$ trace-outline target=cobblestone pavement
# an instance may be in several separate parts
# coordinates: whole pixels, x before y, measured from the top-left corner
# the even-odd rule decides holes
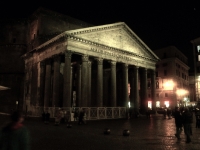
[[[88,121],[86,125],[78,125],[77,122],[72,122],[72,128],[67,128],[67,124],[62,124],[58,126],[54,126],[54,122],[51,122],[47,125],[37,120],[26,120],[25,124],[28,128],[30,132],[31,140],[31,150],[80,150],[121,150],[200,150],[200,128],[195,128],[195,120],[192,127],[193,133],[191,137],[192,141],[191,143],[185,143],[186,139],[183,131],[181,134],[181,139],[179,142],[174,135],[175,131],[174,119],[164,119],[162,115],[155,115],[150,118],[142,117],[136,119],[124,120],[126,119],[114,120],[106,120]],[[126,129],[130,130],[130,136],[123,136],[123,130]],[[111,132],[109,135],[105,135],[104,132],[105,128],[110,128]],[[0,121],[6,122],[5,119],[0,118]],[[1,128],[3,125],[1,123]]]

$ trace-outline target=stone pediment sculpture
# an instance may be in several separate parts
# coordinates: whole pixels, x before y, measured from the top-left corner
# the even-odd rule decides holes
[[[64,32],[70,35],[73,35],[74,37],[86,40],[110,47],[122,50],[126,52],[132,53],[137,55],[142,56],[147,58],[158,59],[158,58],[150,49],[134,32],[123,22],[118,22],[120,23],[116,23],[107,25],[97,26],[75,30],[68,31]]]

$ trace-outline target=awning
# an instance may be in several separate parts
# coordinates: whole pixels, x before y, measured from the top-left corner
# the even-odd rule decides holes
[[[0,90],[7,90],[11,88],[9,88],[4,86],[0,86]]]

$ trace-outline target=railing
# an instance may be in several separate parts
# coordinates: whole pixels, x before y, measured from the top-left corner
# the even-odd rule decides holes
[[[47,112],[47,110],[50,114],[51,119],[52,118],[56,117],[57,112],[58,112],[62,109],[65,115],[69,117],[71,121],[74,121],[74,113],[79,114],[79,113],[82,109],[85,113],[85,119],[87,120],[91,120],[108,119],[113,119],[122,118],[126,118],[126,107],[72,107],[62,107],[64,108],[54,107],[46,107],[48,108],[43,107],[39,107],[35,106],[37,107],[31,107],[27,113],[28,116],[39,117],[41,117],[43,112]]]

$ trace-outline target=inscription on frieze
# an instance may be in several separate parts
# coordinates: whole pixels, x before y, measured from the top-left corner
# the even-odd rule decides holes
[[[118,59],[131,60],[131,58],[123,55],[124,54],[116,53],[108,51],[95,48],[91,48],[91,51],[102,54],[102,55],[106,55],[117,58]]]

